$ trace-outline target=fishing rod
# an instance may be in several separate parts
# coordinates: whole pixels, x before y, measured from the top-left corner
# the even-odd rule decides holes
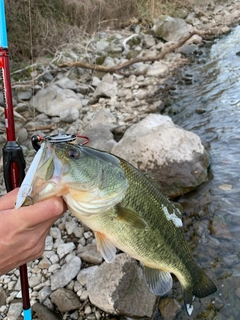
[[[4,0],[0,0],[0,67],[2,79],[2,84],[4,103],[5,122],[7,141],[3,148],[3,163],[4,179],[7,192],[8,192],[20,186],[25,176],[25,168],[26,166],[21,146],[16,141],[13,106],[11,84],[10,69],[9,60],[8,43],[6,27]],[[30,305],[29,290],[27,271],[27,267],[25,263],[24,265],[20,266],[20,277],[22,294],[23,312],[24,320],[32,320],[32,314]]]

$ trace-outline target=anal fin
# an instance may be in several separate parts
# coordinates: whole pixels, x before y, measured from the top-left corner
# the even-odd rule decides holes
[[[144,266],[144,275],[150,291],[156,295],[163,295],[169,291],[172,287],[172,283],[173,283],[171,274],[167,271],[162,271],[164,270],[150,268],[146,266]]]
[[[111,263],[115,258],[116,252],[116,248],[114,244],[103,234],[99,232],[95,231],[94,232],[97,243],[97,248],[106,262]]]

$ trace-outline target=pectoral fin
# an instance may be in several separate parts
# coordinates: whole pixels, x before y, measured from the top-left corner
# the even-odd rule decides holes
[[[172,278],[171,274],[167,271],[165,271],[157,269],[150,268],[146,266],[144,266],[144,275],[147,283],[149,287],[150,291],[156,295],[163,295],[169,291],[172,287]]]
[[[149,228],[147,222],[143,219],[136,213],[130,209],[123,207],[119,204],[116,207],[117,214],[116,219],[120,220],[122,222],[126,223],[132,227],[138,229],[147,229]]]
[[[97,248],[106,262],[111,263],[115,258],[116,252],[116,248],[114,244],[103,234],[95,231],[96,232],[94,232],[97,243]]]

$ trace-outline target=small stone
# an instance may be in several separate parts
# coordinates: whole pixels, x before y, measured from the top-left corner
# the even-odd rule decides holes
[[[52,264],[55,264],[59,262],[59,256],[57,254],[53,254],[52,256],[51,254],[50,260]]]
[[[177,311],[181,309],[181,305],[179,304],[177,300],[170,298],[165,298],[160,301],[159,308],[160,312],[164,319],[165,320],[172,320],[175,316],[177,312]]]
[[[90,239],[88,238],[92,237],[92,232],[90,231],[86,231],[88,232],[84,232],[84,238],[86,239]]]
[[[229,229],[229,227],[227,223],[226,222],[214,217],[211,221],[210,224],[210,232],[218,237],[220,237],[226,239],[232,239],[232,235]]]
[[[40,320],[62,320],[62,317],[53,311],[39,303],[35,303],[32,307],[32,310],[37,313],[37,318]],[[50,302],[50,307],[52,307],[52,305]],[[48,300],[50,301],[49,298]]]
[[[167,64],[163,62],[159,61],[156,61],[150,66],[147,72],[148,77],[149,76],[162,77],[166,76],[169,71],[169,68]]]
[[[53,310],[54,308],[54,306],[51,300],[49,299],[51,298],[46,298],[46,299],[43,303],[43,305],[47,307],[49,309]]]
[[[8,306],[4,305],[0,307],[0,313],[4,313],[7,309],[7,307]]]
[[[78,311],[74,311],[76,312],[72,312],[71,315],[71,319],[74,320],[79,320],[79,315]]]
[[[226,191],[230,191],[232,189],[232,185],[230,184],[221,184],[220,186],[219,184],[219,189]]]
[[[72,311],[70,310],[75,310],[81,307],[79,306],[81,305],[78,297],[75,293],[68,289],[62,288],[57,290],[51,294],[51,299],[52,301],[58,308],[62,313]]]
[[[66,255],[71,252],[72,252],[75,247],[74,243],[72,242],[67,242],[69,243],[60,244],[57,249],[57,252],[60,258],[64,257]]]
[[[92,85],[93,87],[97,87],[101,81],[98,77],[94,76],[93,75],[92,81]]]
[[[79,292],[78,291],[83,289],[83,286],[77,281],[75,281],[74,284],[74,288],[73,288],[75,292]]]
[[[52,264],[48,269],[48,270],[50,273],[54,273],[57,269],[60,269],[60,265],[56,263],[57,264]]]
[[[10,281],[8,284],[8,290],[13,290],[16,284],[16,281]]]
[[[49,72],[47,72],[43,74],[43,80],[47,82],[50,82],[54,79],[52,74]]]
[[[78,238],[80,238],[78,239],[82,238],[84,230],[82,227],[80,227],[76,226],[73,230],[73,234]]]
[[[65,264],[64,264],[62,268],[57,272],[51,276],[51,289],[54,290],[61,288],[67,285],[71,280],[75,278],[75,277],[78,273],[81,267],[81,260],[79,257],[75,256],[74,256]]]
[[[48,236],[46,237],[45,246],[45,250],[49,251],[52,250],[53,246],[53,240],[52,236]]]
[[[6,304],[6,294],[5,290],[1,287],[0,288],[0,306],[2,306]]]
[[[7,314],[7,319],[10,320],[17,320],[20,315],[21,315],[22,311],[22,303],[20,302],[13,302],[15,303],[11,303]]]
[[[51,264],[47,258],[45,257],[44,256],[40,262],[39,261],[38,267],[41,269],[48,269],[49,268]]]
[[[17,140],[19,144],[21,144],[27,140],[28,138],[28,133],[26,129],[27,128],[22,128],[18,130],[17,133]]]
[[[78,256],[84,261],[93,264],[99,264],[101,263],[103,259],[101,254],[97,251],[97,246],[94,244],[90,244],[85,247],[78,249]]]
[[[36,286],[40,283],[41,283],[42,279],[42,275],[40,274],[36,274],[38,275],[33,275],[30,277],[29,278],[29,287],[32,288]]]
[[[74,232],[73,231],[77,226],[76,221],[72,219],[72,220],[66,222],[65,227],[68,234],[70,235]]]
[[[92,311],[90,306],[86,306],[85,310],[84,311],[85,314],[87,315],[91,314]]]
[[[98,98],[101,97],[108,97],[110,98],[116,96],[118,90],[117,89],[117,83],[113,82],[113,76],[109,74],[105,74],[102,79],[102,80],[98,85],[95,92],[94,93],[94,97]],[[107,59],[106,59],[104,65],[107,61]]]
[[[47,297],[49,297],[52,292],[51,288],[48,286],[46,286],[44,287],[40,290],[38,294],[38,298],[41,304]]]
[[[22,91],[17,93],[17,96],[19,100],[28,101],[31,99],[32,95],[32,90],[27,90],[29,91]]]
[[[55,227],[52,227],[50,230],[50,235],[55,239],[60,239],[61,237],[61,230],[60,232],[59,228]]]
[[[100,320],[101,318],[101,314],[98,310],[95,312],[95,316],[97,320]]]
[[[88,291],[86,290],[84,291],[83,291],[80,297],[80,300],[83,301],[87,300],[89,295]]]

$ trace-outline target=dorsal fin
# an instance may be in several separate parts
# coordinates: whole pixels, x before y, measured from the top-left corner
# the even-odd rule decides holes
[[[163,295],[169,291],[172,287],[172,278],[171,274],[167,271],[156,269],[150,268],[146,266],[144,266],[144,275],[150,291],[156,295]]]

